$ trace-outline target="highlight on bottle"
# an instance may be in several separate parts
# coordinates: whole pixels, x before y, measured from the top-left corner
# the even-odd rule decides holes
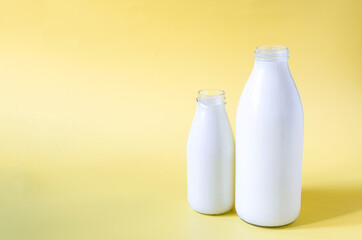
[[[225,99],[226,101],[225,93],[223,90],[215,89],[206,89],[198,91],[198,95],[196,99],[197,101],[198,102],[199,102],[206,105],[222,105],[226,103]]]
[[[272,62],[281,61],[285,61],[289,59],[288,55],[289,51],[287,47],[283,46],[275,45],[264,45],[266,46],[262,46],[256,47],[256,48],[254,52],[255,54],[254,58],[258,61],[267,61]]]

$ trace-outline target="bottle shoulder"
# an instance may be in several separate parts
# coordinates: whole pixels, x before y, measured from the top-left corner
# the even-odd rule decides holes
[[[203,109],[197,109],[191,126],[188,138],[188,145],[203,146],[216,147],[225,143],[233,142],[234,137],[232,131],[230,123],[226,111],[215,112],[211,111],[206,111]]]
[[[241,114],[267,114],[282,115],[291,114],[291,113],[303,116],[303,111],[300,96],[293,79],[291,75],[276,79],[271,79],[267,77],[259,77],[252,74],[245,86],[240,97],[237,112],[237,117]]]

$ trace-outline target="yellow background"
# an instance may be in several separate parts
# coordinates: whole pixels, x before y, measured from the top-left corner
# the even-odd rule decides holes
[[[72,1],[39,0],[9,1],[1,0],[0,5],[0,239],[38,239],[278,239],[362,239],[362,1],[275,1],[261,0],[239,1],[94,0]],[[226,91],[228,115],[234,130],[238,100],[253,66],[253,50],[257,45],[277,44],[289,46],[290,52],[290,67],[302,99],[305,116],[302,209],[298,220],[287,228],[267,229],[250,226],[239,219],[234,211],[220,216],[208,216],[197,214],[188,206],[186,198],[186,141],[195,109],[196,90],[207,88],[219,88]]]

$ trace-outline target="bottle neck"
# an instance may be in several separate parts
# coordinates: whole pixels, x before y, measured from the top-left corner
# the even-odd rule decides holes
[[[254,79],[260,81],[266,81],[271,82],[288,80],[292,78],[291,75],[289,68],[288,62],[286,59],[285,61],[267,62],[255,60],[255,61],[252,73],[252,79]]]
[[[255,49],[255,62],[253,71],[266,77],[270,77],[279,75],[290,74],[288,63],[289,56],[288,55],[289,51],[287,47],[281,46],[260,46]]]
[[[278,61],[261,61],[257,59],[255,59],[254,65],[254,69],[264,69],[264,71],[275,70],[285,70],[289,69],[288,60]]]
[[[205,111],[210,112],[208,111],[216,112],[214,111],[219,112],[223,110],[225,111],[225,103],[216,105],[211,105],[205,104],[201,102],[197,102],[197,109],[200,111]]]
[[[283,53],[278,53],[279,49],[273,46],[271,50],[267,50],[265,54],[261,54],[257,55],[257,49],[256,52],[255,59],[255,63],[251,74],[248,81],[249,87],[253,86],[257,88],[261,88],[275,91],[277,89],[282,89],[291,84],[293,85],[293,79],[290,72],[288,64],[288,56],[286,51],[282,49]],[[265,52],[263,49],[261,52]]]

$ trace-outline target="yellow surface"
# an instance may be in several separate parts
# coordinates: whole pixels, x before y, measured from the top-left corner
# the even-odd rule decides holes
[[[0,0],[0,239],[8,240],[47,239],[282,239],[362,239],[362,1],[228,1],[192,1],[90,0],[76,1],[34,0],[18,1]],[[234,212],[219,216],[200,215],[191,210],[186,201],[186,140],[195,109],[196,90],[207,88],[219,88],[226,91],[228,112],[233,129],[239,97],[253,66],[253,50],[257,45],[276,44],[289,46],[290,52],[290,67],[303,102],[305,118],[302,208],[299,219],[288,227],[277,229],[264,229],[248,225],[239,219]]]

